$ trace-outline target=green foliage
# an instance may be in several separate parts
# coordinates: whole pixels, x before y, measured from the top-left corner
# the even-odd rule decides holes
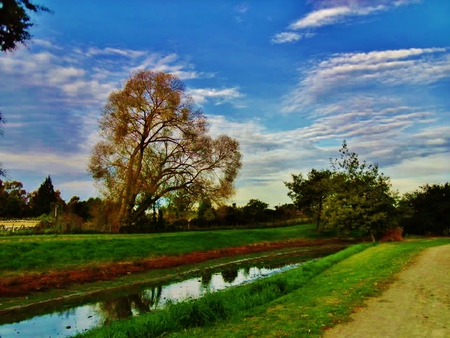
[[[385,230],[397,226],[396,195],[391,192],[391,186],[389,178],[379,172],[378,165],[369,165],[364,161],[360,162],[356,153],[349,151],[345,140],[340,151],[342,159],[331,162],[334,170],[332,180],[333,193],[328,196],[325,200],[324,207],[324,220],[325,228],[330,229],[336,229],[341,235],[348,236],[353,230],[361,230],[366,233],[371,235],[373,239],[380,237]]]
[[[309,337],[322,337],[324,328],[347,320],[355,307],[361,306],[366,298],[378,294],[386,283],[392,280],[393,276],[406,266],[419,253],[426,248],[450,243],[448,239],[444,240],[406,242],[377,245],[362,251],[360,246],[353,247],[313,263],[305,265],[300,268],[272,277],[269,281],[281,280],[285,281],[287,288],[283,296],[279,297],[270,302],[233,313],[230,318],[219,322],[215,325],[179,331],[170,335],[170,337]],[[297,288],[290,288],[291,278],[295,278],[299,280]],[[353,255],[349,255],[349,250],[354,250]],[[108,332],[105,328],[102,332]]]
[[[51,11],[46,7],[34,4],[29,0],[2,0],[0,10],[0,50],[3,52],[11,51],[17,48],[17,44],[23,44],[32,37],[28,30],[33,26],[30,17],[30,13],[49,12]]]
[[[437,235],[450,235],[450,183],[443,184],[425,185],[413,192],[405,194],[402,199],[400,205],[407,210],[409,217],[404,218],[401,224],[404,228],[405,233],[411,234],[422,235],[430,234]]]
[[[250,199],[246,206],[243,207],[242,212],[243,216],[250,222],[261,222],[265,220],[265,212],[268,207],[268,204],[257,199]]]
[[[258,281],[251,284],[226,290],[208,295],[195,301],[173,304],[162,310],[158,310],[151,314],[145,315],[127,320],[114,322],[109,326],[93,330],[80,336],[95,337],[118,337],[122,335],[129,337],[156,337],[164,334],[198,326],[209,326],[220,320],[228,319],[233,316],[239,315],[248,310],[268,303],[278,298],[295,291],[304,286],[315,277],[338,262],[366,249],[368,245],[357,245],[349,248],[337,254],[327,257],[316,262],[310,262],[297,269],[286,272],[282,274]]]
[[[289,190],[288,196],[292,199],[295,205],[299,210],[303,210],[307,213],[309,217],[314,217],[317,223],[318,229],[321,229],[321,222],[323,211],[323,204],[325,199],[332,191],[332,186],[331,182],[332,172],[329,170],[319,170],[313,169],[308,173],[308,177],[304,178],[302,174],[296,175],[292,174],[292,182],[283,182]]]
[[[9,218],[20,218],[28,216],[28,206],[27,204],[28,200],[26,192],[23,188],[23,183],[16,181],[10,181],[2,182],[0,179],[0,217]]]
[[[55,218],[47,214],[43,214],[38,218],[39,222],[38,227],[43,230],[48,229],[52,229],[55,224]]]
[[[36,194],[33,196],[31,201],[32,205],[32,214],[35,216],[39,216],[43,214],[48,214],[52,211],[51,208],[51,204],[58,201],[50,176],[48,176],[41,185],[38,189]]]

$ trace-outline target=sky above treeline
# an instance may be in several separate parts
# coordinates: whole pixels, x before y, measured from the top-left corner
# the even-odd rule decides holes
[[[338,150],[345,138],[350,149],[371,163],[378,163],[382,172],[391,177],[393,188],[402,192],[411,191],[426,183],[446,183],[450,177],[450,0],[360,0],[198,1],[126,1],[82,0],[72,1],[38,0],[55,13],[33,16],[32,42],[14,52],[0,55],[0,107],[6,120],[0,140],[0,161],[8,172],[8,179],[22,181],[27,192],[36,190],[48,174],[67,202],[74,194],[84,199],[98,195],[93,180],[87,172],[87,164],[92,146],[99,140],[97,123],[108,94],[122,85],[133,71],[144,69],[169,72],[177,75],[186,83],[187,91],[210,120],[210,135],[228,134],[240,142],[243,158],[243,167],[236,183],[237,193],[230,201],[242,206],[254,197],[274,206],[290,202],[283,181],[291,180],[289,175],[329,168],[329,159],[339,156]]]

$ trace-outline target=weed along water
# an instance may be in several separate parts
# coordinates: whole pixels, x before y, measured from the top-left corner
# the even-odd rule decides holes
[[[302,251],[255,261],[237,261],[230,265],[195,273],[183,279],[179,278],[175,281],[158,284],[153,284],[121,290],[120,292],[107,292],[96,297],[82,298],[70,304],[66,302],[56,302],[45,309],[44,307],[25,309],[2,314],[0,318],[0,337],[69,337],[98,326],[107,325],[115,320],[127,318],[150,312],[156,309],[163,308],[169,303],[174,303],[199,298],[209,293],[225,289],[229,287],[250,283],[259,279],[283,272],[297,267],[312,255],[305,256],[305,251]],[[321,252],[320,257],[343,248],[336,247],[327,252]]]

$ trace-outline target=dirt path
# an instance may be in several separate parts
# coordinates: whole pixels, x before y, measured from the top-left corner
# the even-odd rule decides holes
[[[450,245],[445,245],[428,249],[421,254],[412,266],[398,275],[398,279],[380,298],[373,298],[366,302],[367,306],[351,316],[353,322],[338,325],[325,332],[324,337],[332,338],[341,337],[373,337],[394,338],[435,337],[450,337]]]

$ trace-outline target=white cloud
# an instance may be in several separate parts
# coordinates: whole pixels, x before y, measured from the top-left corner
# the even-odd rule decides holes
[[[61,50],[62,48],[53,44],[51,41],[41,39],[33,38],[31,42],[31,44],[32,44],[50,49],[56,49]]]
[[[6,152],[0,152],[0,156],[4,165],[9,171],[16,170],[28,170],[45,174],[51,173],[49,174],[62,175],[77,174],[81,172],[86,172],[88,158],[88,154],[69,154],[63,155],[54,153],[49,150],[32,150],[34,151],[17,154]]]
[[[322,1],[312,1],[310,2],[316,9],[289,25],[286,29],[295,31],[300,30],[309,30],[306,36],[289,32],[279,33],[272,37],[271,43],[282,43],[299,41],[301,37],[309,37],[313,35],[310,30],[329,25],[346,22],[347,18],[365,16],[376,13],[385,11],[416,2],[420,2],[417,0],[400,0],[392,2],[391,0],[326,0]]]
[[[169,54],[165,55],[160,53],[152,53],[145,56],[143,60],[136,66],[130,69],[132,72],[147,69],[155,71],[160,71],[170,73],[177,76],[182,80],[193,79],[201,77],[211,77],[211,74],[200,73],[194,70],[193,65],[187,62],[180,60],[178,55],[174,53]]]
[[[245,204],[251,198],[258,198],[273,205],[288,202],[287,190],[281,182],[291,180],[290,173],[307,173],[313,168],[320,169],[329,168],[329,158],[339,157],[338,151],[343,139],[347,139],[351,151],[355,151],[370,163],[379,163],[381,171],[393,178],[394,189],[404,191],[416,189],[419,183],[434,182],[442,182],[449,179],[448,168],[450,137],[450,127],[436,127],[436,123],[425,121],[438,114],[407,106],[378,108],[369,106],[362,110],[355,109],[336,115],[328,115],[315,120],[311,125],[284,131],[271,132],[256,119],[245,121],[231,121],[223,116],[208,116],[211,126],[210,134],[214,136],[224,133],[239,140],[245,163],[237,181],[237,194],[233,200],[240,204]],[[342,106],[351,106],[351,101],[342,102]],[[412,126],[416,128],[417,132],[406,132]],[[436,148],[433,143],[442,144],[442,149]],[[320,146],[322,141],[327,143],[328,147]],[[360,108],[364,99],[360,98],[359,102]],[[383,103],[395,102],[387,99]]]
[[[97,48],[93,47],[94,48],[89,48],[86,54],[86,55],[90,56],[101,55],[117,55],[124,56],[130,58],[135,58],[143,56],[146,54],[144,51],[135,50],[123,49],[107,47],[102,49]]]
[[[291,173],[306,173],[313,168],[329,168],[329,158],[338,157],[338,150],[343,139],[347,139],[351,150],[360,154],[360,158],[369,160],[370,163],[382,163],[381,170],[389,175],[396,175],[395,178],[401,177],[396,169],[403,157],[409,158],[419,164],[422,153],[418,148],[425,138],[421,136],[424,132],[430,140],[440,139],[437,134],[447,131],[443,129],[434,135],[428,135],[427,129],[412,135],[405,134],[404,130],[430,115],[430,113],[411,112],[413,108],[396,110],[392,109],[369,110],[359,115],[355,112],[329,116],[316,121],[310,126],[285,131],[271,132],[255,119],[244,122],[231,121],[222,116],[209,116],[213,137],[223,133],[235,138],[240,142],[244,160],[244,165],[237,183],[237,195],[233,200],[243,205],[251,198],[259,198],[273,205],[288,202],[287,191],[282,182],[289,181]],[[434,162],[424,161],[420,173],[428,171],[442,180],[443,168],[433,170]],[[410,190],[415,188],[414,182],[397,186],[395,180],[394,188]],[[325,140],[335,145],[321,148],[318,143]],[[412,140],[416,140],[417,148],[411,152]],[[426,148],[425,152],[429,151],[430,159],[434,157],[432,148]],[[414,169],[403,177],[414,178]],[[445,158],[436,153],[441,162]]]
[[[271,40],[271,42],[277,44],[294,42],[300,40],[302,37],[302,35],[297,33],[289,32],[283,32],[273,36],[273,37]]]
[[[236,86],[232,88],[217,89],[211,88],[198,88],[196,89],[192,88],[188,88],[186,92],[188,95],[192,97],[197,104],[202,105],[209,101],[213,101],[217,105],[225,103],[229,103],[238,104],[235,100],[244,96]]]
[[[99,194],[95,187],[93,180],[75,180],[73,181],[69,181],[62,183],[58,183],[58,188],[66,197],[67,202],[71,196],[87,196],[92,197],[99,196]]]
[[[197,72],[192,64],[181,59],[177,54],[151,53],[143,51],[113,48],[108,47],[103,49],[92,47],[85,50],[79,47],[55,50],[50,42],[43,40],[37,40],[36,46],[37,50],[32,49],[22,49],[12,54],[6,54],[0,55],[0,81],[8,83],[7,89],[13,92],[32,87],[50,90],[59,95],[53,95],[53,100],[79,105],[94,104],[102,104],[110,92],[116,88],[121,80],[126,79],[131,72],[146,69],[166,72],[176,75],[182,80],[214,76],[210,74]]]
[[[410,4],[418,1],[412,0],[401,0],[392,2],[391,0],[373,0],[369,1],[347,0],[328,1],[318,2],[320,7],[290,25],[289,28],[295,30],[310,28],[314,28],[337,23],[344,21],[347,17],[356,16],[363,16],[392,9],[400,6]]]
[[[430,154],[427,156],[419,156],[411,158],[406,158],[399,163],[389,167],[384,170],[390,174],[394,185],[401,193],[414,190],[420,186],[425,184],[444,183],[449,181],[450,177],[448,169],[449,165],[450,152],[449,151],[437,154]]]
[[[352,10],[348,7],[337,7],[331,8],[321,9],[310,13],[303,18],[291,24],[288,28],[295,30],[307,28],[312,27],[317,27],[333,23],[345,16],[352,14]]]
[[[413,48],[398,50],[376,51],[366,53],[353,53],[337,54],[326,60],[318,62],[308,69],[303,70],[301,78],[296,88],[285,97],[284,113],[303,109],[305,104],[315,102],[325,95],[329,95],[336,91],[341,93],[358,86],[371,86],[380,85],[387,86],[410,85],[420,84],[424,85],[437,82],[442,79],[450,77],[450,55],[445,48]]]

